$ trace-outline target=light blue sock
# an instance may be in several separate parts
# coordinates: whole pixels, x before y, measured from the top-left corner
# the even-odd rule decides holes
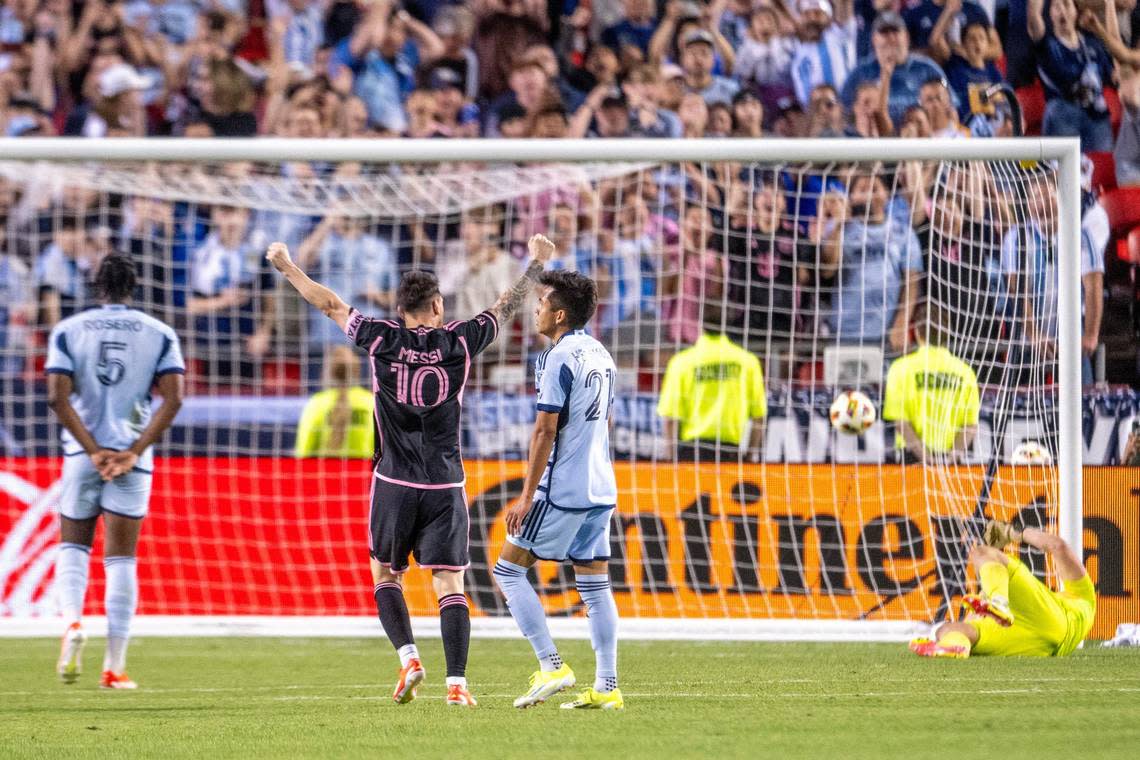
[[[609,692],[617,688],[617,629],[618,615],[608,574],[598,574],[592,575],[576,574],[577,589],[587,609],[591,643],[595,652],[596,666],[594,689],[600,692]]]
[[[511,614],[523,635],[530,641],[543,671],[554,671],[563,664],[549,632],[545,612],[537,594],[526,576],[529,569],[499,558],[493,570],[493,575],[506,600]]]

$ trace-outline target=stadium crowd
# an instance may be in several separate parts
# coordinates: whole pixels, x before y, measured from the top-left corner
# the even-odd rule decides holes
[[[407,137],[976,137],[1019,134],[1023,115],[1013,90],[1039,81],[1044,90],[1043,135],[1079,135],[1085,151],[1115,151],[1119,182],[1140,181],[1140,51],[1133,51],[1134,1],[936,0],[568,0],[563,1],[333,0],[3,0],[0,4],[0,132],[6,136]],[[999,170],[940,171],[915,163],[869,172],[769,171],[728,164],[676,166],[472,212],[413,224],[372,223],[332,210],[325,217],[293,215],[242,205],[194,205],[66,187],[32,200],[18,182],[0,177],[0,373],[28,370],[27,352],[54,322],[91,302],[86,280],[99,258],[112,249],[131,252],[143,268],[147,302],[192,336],[206,380],[259,377],[259,360],[299,335],[310,381],[337,335],[279,293],[260,256],[272,238],[291,243],[303,268],[375,314],[388,314],[399,272],[413,265],[435,268],[450,306],[462,315],[482,309],[513,276],[530,233],[544,231],[559,243],[560,265],[587,270],[599,280],[602,307],[596,327],[621,345],[694,343],[700,334],[700,302],[723,297],[730,329],[754,350],[805,333],[884,346],[894,356],[908,348],[911,312],[924,294],[961,313],[1016,314],[1031,350],[1054,351],[1047,313],[1056,235],[1051,177],[1029,172],[1002,180]],[[1107,225],[1090,192],[1084,256],[1086,356],[1097,348]],[[331,173],[330,167],[290,163],[278,173],[295,179]],[[232,164],[221,171],[255,183],[257,168]],[[984,340],[1002,329],[993,319],[980,327]],[[334,171],[350,175],[370,170],[345,164]],[[1117,83],[1123,123],[1114,119]]]

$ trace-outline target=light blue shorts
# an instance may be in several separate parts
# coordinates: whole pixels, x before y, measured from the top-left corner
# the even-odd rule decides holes
[[[522,523],[520,535],[506,537],[509,542],[532,553],[541,560],[562,561],[569,560],[580,564],[610,559],[610,527],[614,507],[601,507],[579,511],[559,509],[544,500],[536,500],[531,510]]]
[[[135,470],[124,474],[109,482],[104,482],[89,457],[83,454],[65,457],[61,479],[60,512],[65,517],[76,520],[86,520],[97,516],[102,512],[137,519],[145,517],[148,510],[152,481],[151,473]]]

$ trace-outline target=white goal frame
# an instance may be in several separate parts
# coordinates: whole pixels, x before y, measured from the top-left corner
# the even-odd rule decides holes
[[[307,161],[390,163],[487,162],[747,162],[952,161],[1051,161],[1057,164],[1060,223],[1058,313],[1058,531],[1072,547],[1082,547],[1081,397],[1080,186],[1080,147],[1076,138],[928,139],[708,139],[686,140],[624,139],[617,140],[351,139],[218,139],[134,138],[92,140],[79,138],[0,138],[0,159],[28,161],[286,162]],[[923,624],[901,621],[672,619],[624,619],[623,634],[633,638],[695,638],[827,640],[900,640],[926,628]],[[377,635],[381,634],[373,618],[154,617],[139,617],[135,626],[139,635]],[[58,635],[58,621],[53,618],[21,619],[0,618],[0,636]],[[493,618],[473,618],[474,634],[489,636],[517,635],[511,620]],[[584,638],[587,634],[585,620],[552,620],[555,634]],[[416,618],[416,635],[439,635],[437,626],[426,618]]]

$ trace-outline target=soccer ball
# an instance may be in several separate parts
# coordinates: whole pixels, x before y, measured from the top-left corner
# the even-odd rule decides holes
[[[1016,465],[1051,465],[1053,461],[1050,451],[1037,441],[1022,441],[1015,449],[1011,457],[1011,464]]]
[[[830,407],[830,420],[834,428],[840,432],[853,435],[865,433],[876,420],[876,409],[870,398],[860,391],[844,391],[837,396]]]

